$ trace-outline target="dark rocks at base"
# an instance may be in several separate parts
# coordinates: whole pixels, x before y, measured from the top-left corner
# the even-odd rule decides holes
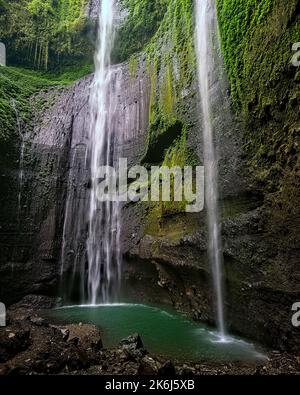
[[[40,310],[45,309],[51,309],[57,307],[58,307],[62,304],[61,298],[55,297],[55,298],[43,295],[27,295],[17,303],[9,307],[11,311],[21,309],[35,310],[40,309]]]
[[[43,318],[42,317],[34,316],[35,317],[30,317],[30,322],[35,325],[38,326],[46,326],[48,325],[47,321]]]
[[[57,307],[61,304],[61,298],[52,298],[47,296],[41,295],[27,295],[19,302],[11,306],[7,312],[7,320],[8,324],[11,322],[19,322],[30,321],[31,324],[38,326],[48,326],[48,323],[46,319],[40,316],[39,311],[48,310]]]
[[[141,337],[137,334],[134,334],[125,339],[121,340],[120,344],[119,344],[122,350],[124,350],[127,355],[135,359],[138,359],[143,357],[147,353],[144,347]]]
[[[194,376],[196,373],[196,369],[192,367],[186,366],[188,365],[183,365],[180,371],[180,374],[186,376]]]
[[[138,374],[141,375],[151,375],[168,376],[168,377],[176,375],[176,371],[175,367],[171,361],[159,361],[149,356],[145,356],[140,362],[138,370]]]
[[[30,331],[22,328],[18,325],[15,325],[9,328],[2,328],[0,331],[0,363],[6,362],[17,354],[25,350],[29,347],[30,343]]]
[[[176,375],[176,370],[172,362],[170,361],[168,361],[163,364],[163,366],[159,369],[158,374],[161,376],[172,376]]]
[[[158,362],[151,357],[149,356],[145,356],[140,362],[138,369],[138,374],[141,375],[156,375],[158,372],[161,366]]]
[[[44,318],[40,316],[38,311],[26,310],[22,307],[18,308],[18,310],[15,305],[13,309],[8,311],[10,319],[8,327],[0,329],[0,374],[11,375],[44,374],[49,374],[68,373],[78,370],[87,369],[91,366],[99,362],[99,351],[102,347],[102,343],[100,331],[94,325],[76,325],[58,326],[47,322]],[[21,302],[20,306],[24,306]]]
[[[63,330],[68,334],[67,339],[68,342],[72,342],[77,345],[78,345],[84,349],[92,349],[99,350],[103,348],[103,342],[102,344],[101,334],[97,327],[93,325],[86,325],[82,324],[78,325],[75,324],[66,326]]]
[[[95,326],[85,324],[57,325],[39,316],[39,312],[22,308],[9,311],[10,320],[6,328],[0,328],[0,375],[39,375],[43,374],[78,375],[151,375],[166,376],[183,375],[187,376],[196,375],[247,374],[255,375],[278,374],[300,374],[300,359],[298,355],[291,355],[279,352],[269,353],[269,360],[249,365],[238,362],[225,363],[214,361],[206,361],[195,363],[171,361],[162,356],[158,357],[148,354],[144,347],[141,337],[136,333],[122,340],[117,348],[106,349],[102,347],[101,333]]]

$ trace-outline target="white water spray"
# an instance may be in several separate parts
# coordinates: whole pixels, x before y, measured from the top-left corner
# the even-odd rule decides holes
[[[18,133],[21,141],[20,150],[19,164],[18,189],[18,212],[19,220],[20,222],[21,204],[23,187],[24,175],[24,165],[25,143],[25,134],[22,133],[21,126],[21,121],[18,109],[16,103],[15,99],[11,99],[11,105],[15,112],[17,125]]]
[[[108,303],[114,301],[119,289],[121,273],[120,234],[119,203],[111,202],[99,202],[97,198],[98,170],[100,166],[112,166],[115,160],[114,155],[114,124],[113,119],[116,107],[116,99],[112,94],[114,81],[118,81],[114,69],[110,64],[111,53],[114,41],[114,20],[115,0],[102,0],[99,18],[98,43],[95,58],[96,70],[91,90],[90,103],[91,120],[90,133],[90,151],[91,184],[89,218],[89,224],[87,244],[88,272],[88,289],[89,303],[93,304],[100,303]]]
[[[199,87],[201,98],[201,104],[203,123],[204,160],[206,175],[206,183],[205,187],[206,191],[206,204],[208,220],[209,244],[209,256],[212,268],[216,301],[217,315],[217,323],[221,341],[226,341],[226,334],[224,314],[223,267],[223,257],[219,213],[218,198],[218,163],[215,150],[214,133],[211,116],[210,91],[210,77],[213,71],[212,56],[213,43],[212,39],[215,14],[214,0],[195,0],[196,22],[196,31],[198,70]]]

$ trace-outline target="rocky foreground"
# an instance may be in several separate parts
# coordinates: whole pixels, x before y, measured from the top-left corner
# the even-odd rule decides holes
[[[44,310],[54,307],[56,302],[49,298],[33,296],[29,296],[10,308],[7,315],[7,327],[0,328],[0,375],[43,375],[47,374],[98,375],[152,375],[171,376],[176,374],[181,375],[203,375],[244,374],[255,375],[278,374],[300,374],[300,357],[274,351],[268,355],[269,360],[258,365],[248,365],[240,362],[230,363],[214,363],[210,362],[188,363],[183,364],[160,357],[150,355],[144,348],[142,340],[137,333],[121,341],[116,349],[106,349],[102,341],[101,331],[93,325],[86,325],[81,323],[68,325],[57,325],[44,318]]]

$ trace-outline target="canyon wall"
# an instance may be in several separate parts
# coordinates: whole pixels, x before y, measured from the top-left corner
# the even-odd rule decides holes
[[[299,71],[292,69],[286,74],[277,76],[276,90],[283,80],[290,83],[290,99],[285,105],[293,106],[292,117],[286,117],[284,108],[280,111],[280,94],[284,103],[285,95],[279,92],[276,110],[266,104],[263,113],[258,111],[256,99],[252,100],[246,122],[241,108],[236,108],[232,76],[229,71],[231,84],[227,82],[225,68],[216,35],[215,65],[210,87],[213,101],[213,116],[218,152],[226,281],[226,313],[229,330],[280,349],[291,350],[299,349],[299,338],[297,330],[291,326],[291,308],[293,303],[300,299],[298,244],[299,214],[297,208],[297,168],[295,164],[293,150],[296,143],[286,144],[292,168],[284,167],[283,174],[276,173],[276,183],[265,175],[271,160],[253,162],[255,149],[249,150],[249,144],[267,151],[268,139],[261,141],[260,133],[253,133],[263,126],[278,136],[281,130],[290,131],[296,135],[298,122],[299,96],[295,96],[292,81],[297,81]],[[73,289],[68,278],[64,285],[71,288],[68,297],[76,300],[76,272],[85,265],[85,239],[87,226],[85,213],[90,182],[85,160],[88,135],[89,105],[89,92],[92,76],[87,76],[68,88],[54,88],[33,97],[33,128],[28,129],[24,165],[24,178],[21,194],[21,210],[18,212],[19,175],[18,162],[18,144],[5,152],[1,159],[0,300],[9,304],[30,293],[55,294],[60,291],[61,258],[63,253],[65,274],[72,274]],[[201,118],[197,88],[193,31],[194,27],[192,7],[187,7],[184,0],[173,0],[162,20],[161,28],[146,50],[131,56],[128,61],[114,66],[119,84],[115,125],[116,147],[121,156],[128,158],[129,165],[142,164],[148,167],[154,164],[203,164]],[[122,210],[122,241],[124,257],[123,296],[125,300],[171,305],[194,318],[213,324],[214,320],[211,279],[207,258],[207,240],[205,211],[198,214],[186,214],[182,206],[171,204],[155,204],[127,203]],[[279,20],[279,26],[292,30],[299,19],[299,11],[294,1],[295,13],[289,18],[267,12],[268,18]],[[253,44],[267,40],[267,35],[253,35]],[[222,19],[221,33],[224,50],[226,24]],[[287,34],[278,27],[277,35]],[[219,1],[219,17],[222,18],[222,8]],[[281,155],[271,167],[280,163]],[[226,68],[231,67],[225,55]]]

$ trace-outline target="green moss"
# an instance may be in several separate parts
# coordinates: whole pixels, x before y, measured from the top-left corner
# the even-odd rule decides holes
[[[196,154],[186,146],[191,126],[187,121],[186,115],[189,111],[188,104],[189,95],[193,95],[192,84],[196,77],[196,62],[194,46],[193,2],[186,0],[175,0],[161,1],[159,5],[148,0],[138,2],[132,1],[123,1],[129,9],[129,25],[123,25],[124,32],[130,25],[130,18],[134,18],[141,28],[148,16],[144,12],[149,6],[156,16],[155,28],[149,32],[135,49],[143,53],[133,55],[146,59],[146,67],[149,80],[149,127],[145,152],[141,162],[149,167],[153,165],[178,166],[182,167],[186,165],[198,163]],[[174,202],[173,196],[169,202],[152,203],[149,208],[148,222],[149,226],[148,233],[155,232],[165,223],[167,218],[185,213],[186,202]],[[129,64],[130,71],[135,65],[131,57]],[[159,7],[165,10],[163,14],[159,14]],[[174,185],[174,180],[172,180],[171,191]],[[121,35],[126,42],[127,38]],[[138,13],[138,9],[143,11]]]
[[[147,234],[166,235],[168,231],[177,235],[182,234],[179,229],[167,230],[166,225],[172,222],[171,218],[176,217],[179,222],[183,217],[186,218],[186,205],[189,204],[183,197],[182,201],[177,202],[174,198],[174,178],[172,175],[170,184],[171,192],[171,199],[167,202],[162,201],[150,204],[147,220]],[[166,166],[170,168],[179,167],[183,170],[184,166],[196,166],[199,164],[199,160],[195,153],[187,145],[187,133],[186,129],[183,129],[176,140],[165,150],[162,166]],[[189,216],[192,225],[194,223],[193,216]],[[194,193],[196,189],[196,185],[194,185]]]
[[[299,42],[300,22],[299,1],[293,0],[286,2],[279,0],[217,0],[223,51],[231,86],[231,93],[235,108],[238,113],[242,112],[245,122],[245,147],[249,160],[249,166],[254,182],[264,190],[272,191],[278,188],[282,180],[282,174],[286,168],[293,169],[297,162],[300,124],[299,111],[300,98],[299,77],[299,69],[291,64],[293,43]]]
[[[161,164],[164,160],[166,152],[176,139],[182,135],[183,129],[183,124],[179,121],[175,119],[174,121],[166,121],[161,118],[156,118],[156,120],[151,123],[148,133],[148,140],[146,146],[146,152],[142,159],[142,163],[150,165],[153,164]]]
[[[158,70],[157,61],[154,61],[150,68],[148,68],[148,74],[150,74],[150,91],[149,110],[149,122],[151,126],[154,123],[155,117],[156,94],[157,73]]]
[[[174,89],[173,72],[173,71],[170,64],[166,64],[166,69],[163,75],[164,79],[163,80],[161,92],[160,97],[160,104],[162,111],[163,115],[164,114],[168,121],[172,121],[172,119],[174,116],[174,111],[176,104],[176,93]]]
[[[128,16],[118,32],[117,43],[114,53],[115,62],[123,62],[129,59],[132,55],[141,51],[146,46],[150,39],[154,36],[158,29],[167,9],[168,0],[158,0],[154,1],[144,0],[121,0],[122,6],[128,10]]]
[[[195,234],[196,231],[199,230],[199,224],[197,216],[192,214],[184,213],[173,213],[173,215],[165,216],[163,214],[163,207],[159,204],[152,204],[146,222],[145,233],[159,239],[165,240],[169,240],[171,242],[179,242],[184,237],[188,235]]]
[[[164,161],[162,166],[166,166],[170,168],[179,167],[182,169],[186,166],[196,166],[198,163],[198,159],[193,151],[187,147],[187,139],[186,130],[184,130],[182,134],[166,152]],[[161,202],[161,215],[165,217],[175,214],[184,213],[186,210],[186,205],[189,204],[184,198],[180,202],[174,201],[174,177],[172,177],[171,182],[171,191],[172,193],[170,202]],[[195,191],[195,184],[194,186],[194,193]]]
[[[162,163],[164,160],[164,153],[183,132],[189,132],[189,125],[186,124],[187,102],[188,96],[191,91],[191,84],[195,79],[196,67],[194,47],[193,7],[192,2],[184,0],[172,0],[168,2],[165,14],[156,32],[144,49],[145,56],[147,60],[147,70],[150,82],[149,126],[148,141],[146,152],[142,161],[149,163]]]
[[[137,56],[134,55],[130,57],[129,64],[129,70],[131,78],[133,78],[133,79],[137,77],[138,67],[139,61]]]

